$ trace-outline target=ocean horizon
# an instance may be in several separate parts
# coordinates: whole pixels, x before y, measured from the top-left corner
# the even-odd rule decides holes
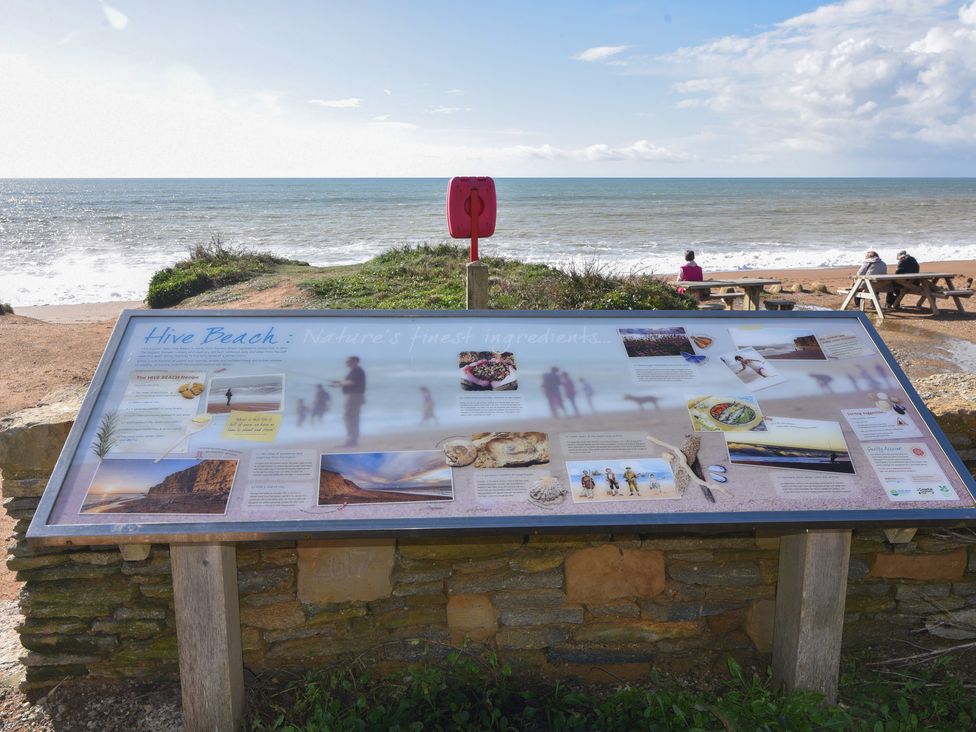
[[[591,261],[619,270],[664,274],[678,270],[684,249],[693,248],[706,271],[857,266],[865,249],[876,249],[890,262],[899,249],[908,249],[921,261],[976,260],[976,178],[497,178],[498,218],[495,236],[481,242],[482,256],[501,256],[564,267]],[[22,306],[143,299],[152,273],[186,256],[188,249],[218,233],[227,244],[261,250],[323,266],[359,263],[391,247],[448,241],[444,207],[448,178],[236,178],[74,179],[0,179],[0,301]]]

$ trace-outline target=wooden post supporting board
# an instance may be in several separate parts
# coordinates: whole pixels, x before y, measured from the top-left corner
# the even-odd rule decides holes
[[[235,547],[229,544],[173,544],[170,548],[178,642],[184,725],[189,732],[234,732],[239,729],[243,715],[244,690]]]
[[[466,265],[466,308],[470,310],[482,310],[488,308],[489,279],[488,274],[488,266],[481,260],[470,262]]]
[[[810,530],[786,535],[781,538],[772,656],[773,678],[788,691],[801,690],[820,692],[830,704],[836,702],[851,539],[851,530]]]

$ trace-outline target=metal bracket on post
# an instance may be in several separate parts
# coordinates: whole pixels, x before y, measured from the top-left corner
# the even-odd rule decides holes
[[[235,548],[232,544],[174,544],[170,546],[178,645],[184,726],[190,732],[236,732],[242,723],[244,704],[243,670]]]
[[[801,690],[820,692],[830,704],[836,702],[851,540],[851,530],[811,530],[801,533],[786,534],[781,539],[772,654],[772,668],[775,681],[788,691]]]

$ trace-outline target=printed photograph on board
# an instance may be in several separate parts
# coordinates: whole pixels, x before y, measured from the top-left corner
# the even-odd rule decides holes
[[[471,436],[471,444],[477,453],[473,463],[475,468],[495,468],[524,467],[548,464],[550,460],[550,448],[547,434],[543,432],[479,432]]]
[[[207,404],[207,412],[211,414],[224,414],[234,411],[267,412],[280,410],[284,391],[284,376],[280,374],[265,375],[229,376],[214,377],[210,381]]]
[[[571,461],[566,463],[574,503],[671,499],[680,498],[672,469],[666,460],[654,458],[628,458],[624,459],[595,459],[580,461]]]
[[[725,434],[730,460],[733,464],[849,474],[856,474],[840,422],[774,417],[765,417],[767,430],[730,433]]]
[[[618,328],[618,333],[622,339],[627,355],[632,358],[645,357],[657,357],[680,356],[684,353],[694,354],[694,350],[684,327],[662,327],[660,328]]]
[[[451,501],[454,497],[451,468],[446,465],[444,452],[440,450],[346,453],[321,454],[318,505]]]
[[[813,331],[808,328],[783,328],[755,325],[751,326],[730,327],[729,332],[737,349],[753,348],[764,358],[770,360],[812,360],[825,361],[827,357]]]
[[[142,459],[104,459],[99,464],[82,505],[81,513],[178,514],[224,514],[239,462],[232,459],[166,459],[162,460]]]
[[[716,432],[762,430],[766,429],[759,403],[754,396],[726,396],[706,395],[689,398],[687,402],[688,410],[695,432]]]
[[[516,361],[513,352],[471,351],[460,352],[458,359],[459,363],[461,388],[466,391],[512,391],[518,389]]]
[[[785,377],[778,371],[753,348],[747,348],[721,355],[720,359],[726,366],[742,383],[749,391],[755,391],[786,381]]]

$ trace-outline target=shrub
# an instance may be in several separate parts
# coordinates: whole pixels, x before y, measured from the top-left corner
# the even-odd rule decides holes
[[[243,247],[233,247],[225,245],[219,235],[214,234],[208,244],[197,245],[190,249],[188,259],[178,262],[172,266],[156,272],[150,280],[146,301],[150,308],[161,308],[176,305],[187,298],[218,287],[239,283],[273,270],[276,265],[289,263],[294,264],[307,264],[286,259],[266,252],[255,252]]]

